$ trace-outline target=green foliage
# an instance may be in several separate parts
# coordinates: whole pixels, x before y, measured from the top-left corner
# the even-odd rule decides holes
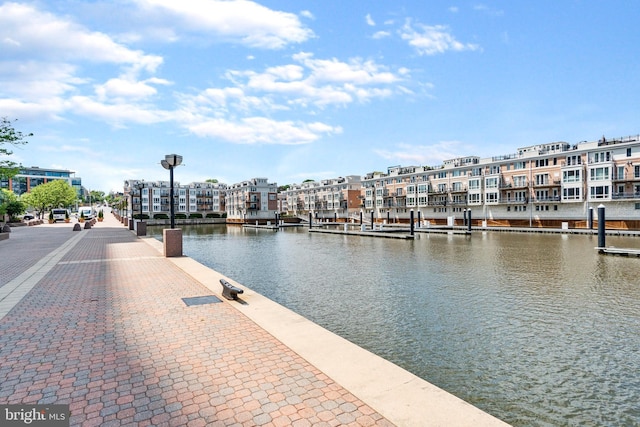
[[[19,199],[17,195],[11,191],[6,189],[0,189],[0,222],[5,214],[9,214],[11,218],[24,212],[25,208],[22,202],[19,202]],[[18,206],[22,206],[21,211],[16,213],[12,214],[16,210]],[[17,206],[15,203],[21,203]]]
[[[76,199],[76,192],[72,186],[65,180],[54,180],[47,183],[39,185],[31,189],[30,193],[23,195],[23,201],[28,205],[36,208],[42,212],[49,208],[64,207],[72,205]]]
[[[169,219],[169,216],[166,214],[164,213],[154,214],[154,219]]]
[[[101,218],[105,217],[104,216],[103,210],[101,208],[98,213],[98,217]]]
[[[205,182],[212,183],[217,183],[219,182],[218,179],[208,179],[206,180],[205,181]]]
[[[173,216],[177,219],[186,219],[186,214],[182,213],[178,213]]]
[[[145,214],[134,214],[133,217],[134,219],[141,220],[145,220],[149,219],[149,215]]]
[[[9,202],[6,206],[6,212],[9,216],[11,221],[16,219],[18,215],[20,215],[24,213],[26,209],[25,205],[22,201],[18,200],[14,200],[16,201]]]
[[[80,216],[81,219],[85,219],[84,212],[85,211],[81,211]]]
[[[54,220],[53,212],[51,211],[50,210],[48,219],[52,221]]]
[[[13,151],[8,148],[2,147],[6,144],[17,146],[23,145],[28,142],[23,139],[34,135],[31,133],[25,135],[14,129],[10,120],[5,117],[0,119],[0,157],[13,155]],[[3,158],[0,162],[0,178],[11,178],[19,172],[19,166],[14,162]]]
[[[198,218],[203,218],[202,214],[200,213],[191,213],[189,216],[189,218],[200,219]]]

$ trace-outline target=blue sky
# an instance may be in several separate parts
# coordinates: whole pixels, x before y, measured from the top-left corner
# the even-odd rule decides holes
[[[1,2],[0,6],[0,116],[12,119],[17,130],[34,133],[27,146],[15,150],[12,159],[26,165],[74,170],[88,189],[121,191],[124,179],[168,180],[168,173],[158,163],[167,153],[183,154],[184,165],[175,170],[175,180],[185,183],[213,178],[229,184],[261,176],[281,185],[386,170],[389,165],[440,165],[444,159],[472,155],[484,157],[514,153],[518,147],[558,141],[576,142],[640,134],[640,26],[640,2],[568,0],[513,1],[335,0],[310,1],[124,0],[105,1]]]

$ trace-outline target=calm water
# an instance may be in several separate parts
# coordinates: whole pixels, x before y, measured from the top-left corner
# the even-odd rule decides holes
[[[542,234],[476,233],[471,237],[420,234],[415,241],[315,234],[301,228],[278,232],[221,226],[183,228],[185,254],[318,323],[324,327],[406,369],[507,422],[517,426],[640,426],[640,259],[597,255],[597,237]],[[607,237],[607,245],[640,248],[640,239]],[[161,230],[151,228],[150,233],[161,239]]]

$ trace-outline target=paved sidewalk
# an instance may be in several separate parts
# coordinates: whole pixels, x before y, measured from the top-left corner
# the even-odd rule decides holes
[[[213,293],[109,215],[90,230],[72,231],[72,224],[57,224],[15,228],[8,240],[0,242],[0,303],[16,299],[0,318],[0,404],[70,404],[72,425],[105,426],[186,425],[190,426],[265,425],[279,426],[392,425],[391,423],[233,307],[234,301],[187,306],[182,298],[209,295]]]

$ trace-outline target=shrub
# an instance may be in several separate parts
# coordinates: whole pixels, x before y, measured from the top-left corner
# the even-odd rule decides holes
[[[203,218],[202,214],[200,213],[191,213],[189,216],[189,218],[194,218],[196,219]]]
[[[175,214],[175,219],[186,219],[186,214],[182,213],[179,213]]]
[[[154,219],[169,219],[169,216],[166,214],[164,213],[154,214]]]

